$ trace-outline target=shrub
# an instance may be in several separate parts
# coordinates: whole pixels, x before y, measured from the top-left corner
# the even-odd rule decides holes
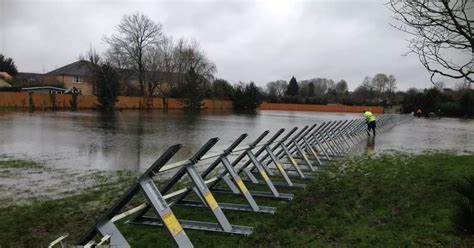
[[[454,185],[454,191],[460,195],[460,198],[455,202],[456,206],[456,210],[453,218],[453,222],[456,229],[462,233],[471,235],[474,234],[474,175],[467,177],[462,181]]]

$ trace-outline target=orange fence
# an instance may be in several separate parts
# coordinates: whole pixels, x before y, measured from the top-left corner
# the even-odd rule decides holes
[[[258,109],[261,110],[273,110],[296,111],[310,111],[333,112],[361,112],[364,110],[368,110],[374,113],[383,113],[385,108],[378,106],[356,106],[334,105],[325,105],[303,104],[297,104],[275,103],[271,103],[263,102]]]
[[[52,109],[54,100],[52,95],[48,93],[33,93],[30,100],[29,94],[24,92],[0,92],[0,107],[11,108],[30,108],[30,103],[31,101],[35,109]],[[145,107],[147,103],[145,98],[137,97],[119,96],[117,100],[116,107],[122,109],[141,109]],[[164,102],[162,98],[151,98],[149,103],[152,109],[163,109],[165,104],[168,106],[168,109],[182,109],[183,105],[181,99],[170,98],[166,98]],[[98,103],[96,96],[84,95],[79,95],[77,98],[77,109],[91,109],[96,107]],[[205,109],[232,109],[232,102],[219,100],[205,99],[203,102]],[[55,97],[57,109],[71,109],[72,95],[66,94],[56,94]]]
[[[259,106],[258,110],[276,110],[299,111],[313,111],[336,112],[360,112],[364,110],[368,110],[377,113],[383,113],[383,107],[373,106],[355,106],[333,105],[294,104],[276,103],[270,103],[264,102]],[[30,108],[31,101],[35,109],[51,109],[54,101],[52,95],[48,93],[33,93],[30,100],[29,94],[24,92],[0,92],[0,107],[13,108]],[[139,97],[119,96],[115,107],[122,109],[142,109],[147,106],[146,99]],[[148,103],[152,109],[163,109],[165,104],[170,109],[182,109],[183,105],[181,99],[171,98],[164,99],[160,98],[151,98]],[[206,99],[202,101],[205,109],[220,109],[225,110],[232,109],[233,106],[231,101]],[[96,107],[98,103],[96,96],[85,95],[77,96],[77,109],[91,109]],[[66,94],[56,94],[55,97],[57,109],[71,109],[72,95]]]

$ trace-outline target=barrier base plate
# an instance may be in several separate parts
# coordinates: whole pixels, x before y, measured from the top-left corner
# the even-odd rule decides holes
[[[293,183],[293,186],[288,185],[286,182],[273,182],[273,185],[278,188],[299,188],[303,189],[306,188],[306,184],[302,183]],[[265,185],[266,184],[265,181],[263,181],[259,180],[257,184],[261,185]],[[249,180],[245,179],[244,182],[251,182],[253,181]],[[297,178],[301,179],[300,177],[295,177],[293,178]]]
[[[284,193],[280,193],[279,196],[274,196],[271,192],[257,191],[250,191],[251,195],[255,197],[262,197],[275,199],[284,200],[293,200],[294,196],[294,194]],[[237,194],[241,194],[239,193],[235,193],[229,190],[223,189],[212,189],[212,192],[219,193],[224,193]]]
[[[260,206],[259,205],[259,210],[256,211],[252,209],[249,205],[232,203],[219,203],[219,207],[220,205],[221,209],[228,210],[246,211],[250,212],[254,212],[265,213],[274,214],[276,211],[276,207]],[[184,200],[177,203],[173,205],[180,206],[203,207],[207,207],[201,202],[198,201]]]
[[[178,220],[183,228],[186,229],[199,230],[213,232],[227,233],[230,234],[244,235],[246,236],[252,234],[253,228],[251,227],[235,225],[231,225],[232,229],[229,231],[224,231],[217,223],[205,222],[201,221],[183,220]],[[155,226],[163,226],[163,224],[159,218],[155,217],[144,216],[131,221],[126,222],[132,224],[142,225]]]

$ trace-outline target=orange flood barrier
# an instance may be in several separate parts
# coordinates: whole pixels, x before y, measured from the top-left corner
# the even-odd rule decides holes
[[[295,111],[309,111],[332,112],[361,112],[364,110],[368,110],[374,113],[383,113],[385,108],[378,106],[356,106],[334,105],[325,105],[303,104],[298,104],[276,103],[271,103],[263,102],[258,109],[261,110],[272,110]]]

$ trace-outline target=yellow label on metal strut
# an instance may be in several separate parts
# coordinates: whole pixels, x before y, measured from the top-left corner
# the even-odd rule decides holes
[[[162,217],[164,224],[170,232],[173,237],[177,236],[183,230],[179,222],[175,216],[171,211],[170,211],[165,214]]]
[[[218,206],[218,205],[215,199],[211,193],[212,192],[208,191],[204,193],[204,196],[209,207],[213,210],[217,208]]]
[[[290,160],[293,165],[296,165],[297,164],[295,160],[291,157],[290,156]]]
[[[304,160],[308,160],[308,158],[304,153],[303,156]]]
[[[239,188],[240,188],[243,193],[249,192],[248,191],[248,190],[242,180],[242,179],[239,178],[237,181],[237,184]]]
[[[269,178],[265,171],[263,170],[261,170],[260,173],[262,177],[263,177],[265,181],[269,180]]]
[[[279,171],[283,172],[284,170],[281,164],[280,163],[276,163],[278,164],[276,165]]]

